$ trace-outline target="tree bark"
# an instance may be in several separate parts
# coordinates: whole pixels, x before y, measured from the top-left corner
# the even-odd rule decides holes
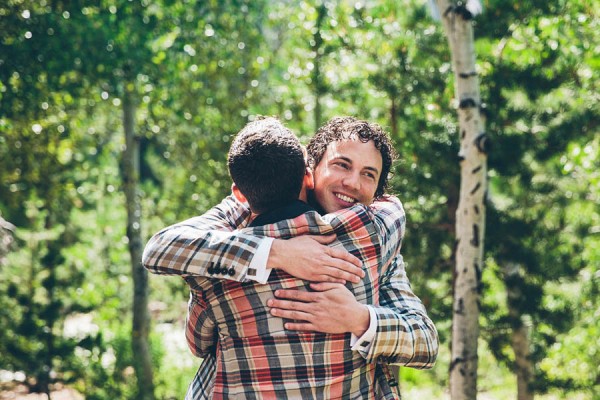
[[[5,258],[8,254],[12,246],[13,240],[14,242],[13,235],[15,230],[15,226],[5,220],[0,216],[0,268],[4,265],[6,261]]]
[[[479,82],[476,72],[473,28],[471,20],[456,6],[445,0],[435,0],[442,19],[450,50],[455,78],[455,96],[458,106],[460,145],[459,157],[461,170],[461,178],[459,202],[456,214],[456,229],[457,241],[455,267],[450,377],[450,390],[452,400],[466,400],[477,399],[477,345],[479,334],[479,297],[481,274],[483,263],[483,241],[485,225],[485,205],[484,200],[487,183],[486,137],[484,133],[484,123],[480,110]]]
[[[392,138],[398,138],[398,119],[397,114],[398,110],[397,109],[396,96],[391,96],[390,118],[391,128],[391,134]]]
[[[523,316],[521,312],[515,305],[516,301],[522,298],[523,294],[518,285],[514,284],[515,278],[517,278],[519,273],[519,264],[510,263],[504,266],[504,277],[506,285],[508,312],[512,327],[511,344],[515,358],[515,372],[517,380],[517,400],[533,400],[534,396],[531,386],[533,380],[534,368],[531,361],[530,344],[528,330],[523,320]]]
[[[314,53],[314,62],[312,78],[315,90],[315,105],[314,114],[315,132],[320,128],[322,121],[322,113],[321,98],[325,92],[325,89],[321,72],[321,62],[323,54],[323,39],[321,33],[322,26],[326,16],[327,12],[326,6],[323,2],[317,9],[317,17],[315,31],[313,35],[313,43],[311,47]]]
[[[139,139],[135,136],[135,116],[136,108],[133,96],[133,83],[126,83],[123,104],[123,120],[126,143],[126,148],[123,155],[123,168],[124,184],[127,207],[127,233],[129,250],[131,258],[133,285],[133,305],[132,346],[135,374],[136,374],[139,399],[150,400],[154,399],[154,392],[153,375],[149,339],[148,284],[147,272],[141,265],[142,250],[141,223],[141,206],[138,188],[140,169]]]

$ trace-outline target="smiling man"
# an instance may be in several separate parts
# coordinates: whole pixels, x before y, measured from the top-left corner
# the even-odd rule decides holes
[[[393,158],[393,151],[385,149],[390,145],[387,141],[386,135],[378,126],[349,117],[338,117],[331,120],[319,130],[311,140],[307,148],[315,177],[315,188],[312,193],[317,204],[326,212],[332,212],[349,207],[356,203],[371,204],[374,198],[381,197],[385,191]]]
[[[381,155],[372,141],[364,143],[359,141],[337,141],[331,143],[325,154],[325,158],[316,163],[320,166],[315,169],[315,181],[319,183],[314,192],[315,201],[325,210],[331,212],[350,207],[356,203],[371,204],[381,174],[382,166]]]

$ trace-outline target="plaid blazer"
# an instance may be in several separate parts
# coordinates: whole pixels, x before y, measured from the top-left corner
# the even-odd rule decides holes
[[[235,233],[214,231],[248,225],[249,211],[230,196],[206,214],[169,227],[155,235],[145,248],[143,263],[153,273],[182,275],[191,289],[186,335],[191,351],[205,359],[189,389],[188,398],[354,398],[359,399],[400,397],[386,373],[388,363],[397,363],[418,368],[430,368],[437,357],[438,342],[437,333],[422,304],[410,288],[399,251],[405,224],[405,216],[400,202],[391,196],[368,207],[360,205],[321,217],[315,212],[308,212],[296,218],[261,227],[245,228]],[[377,313],[377,333],[367,355],[350,350],[350,334],[330,334],[286,331],[283,327],[283,320],[270,315],[266,302],[277,288],[295,288],[306,291],[306,282],[292,277],[279,270],[273,270],[267,286],[245,281],[253,272],[247,267],[263,235],[287,239],[302,234],[326,234],[336,232],[337,239],[333,246],[341,246],[363,260],[366,276],[359,284],[346,284],[360,303],[372,305]]]

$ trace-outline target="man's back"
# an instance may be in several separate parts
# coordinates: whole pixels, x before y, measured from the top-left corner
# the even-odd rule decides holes
[[[285,320],[270,315],[267,303],[277,289],[309,290],[307,282],[294,278],[279,270],[273,270],[267,285],[191,277],[185,278],[192,290],[187,334],[190,346],[197,355],[209,354],[214,343],[213,333],[218,333],[216,373],[213,392],[214,398],[374,398],[376,364],[367,362],[358,352],[351,350],[349,334],[330,334],[288,331],[284,327]],[[380,275],[399,246],[399,239],[395,245],[396,250],[382,252],[379,240],[381,232],[367,208],[360,206],[345,211],[330,218],[331,225],[315,212],[307,212],[295,218],[264,226],[244,229],[246,233],[285,239],[304,234],[328,234],[334,232],[338,236],[334,246],[341,246],[362,260],[366,276],[359,284],[347,285],[360,303],[367,304],[378,304],[378,288]]]

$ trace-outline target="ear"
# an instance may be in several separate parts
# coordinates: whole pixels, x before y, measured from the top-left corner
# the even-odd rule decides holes
[[[235,183],[233,183],[231,188],[232,192],[232,193],[236,199],[242,203],[247,203],[247,199],[246,198],[241,192]]]
[[[305,189],[309,190],[313,190],[315,186],[314,181],[314,177],[312,169],[310,167],[306,167],[305,172],[305,174],[303,180],[303,185]]]

